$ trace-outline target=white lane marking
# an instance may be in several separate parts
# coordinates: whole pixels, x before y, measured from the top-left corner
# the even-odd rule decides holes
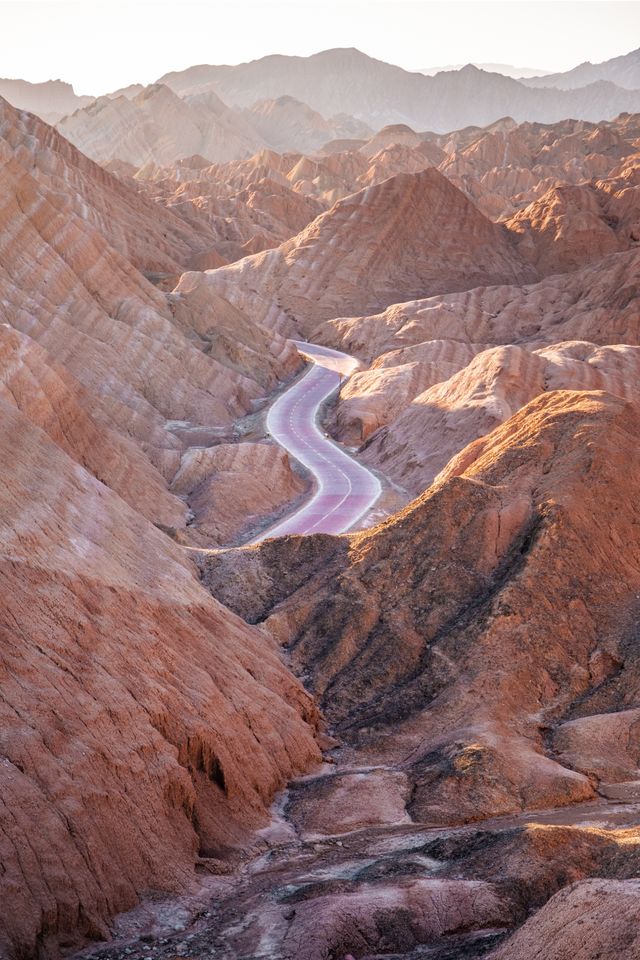
[[[337,351],[300,342],[297,346],[313,360],[313,364],[301,379],[282,395],[269,410],[266,423],[267,431],[293,456],[309,469],[316,482],[316,489],[310,501],[303,505],[293,514],[262,534],[252,542],[257,543],[264,539],[289,532],[305,534],[321,525],[345,503],[353,492],[354,488],[351,476],[344,470],[349,470],[358,477],[364,488],[362,495],[365,499],[364,505],[357,515],[348,517],[340,532],[350,528],[371,508],[381,493],[381,485],[378,478],[342,450],[336,443],[321,432],[317,424],[317,417],[320,405],[340,384],[335,382],[338,373],[318,364],[313,357],[314,350],[322,354],[350,361],[349,367],[353,370],[357,365],[357,361]],[[324,494],[329,477],[324,477],[318,467],[318,459],[328,464],[331,470],[333,483],[346,481],[347,488],[341,500],[310,526],[296,531],[287,530],[292,525],[299,526],[307,514],[313,514],[315,505]],[[301,436],[294,421],[294,415],[305,401],[313,407],[308,411],[314,415],[305,426],[315,435],[316,444],[312,445],[306,437]],[[291,432],[299,442],[301,449],[297,448],[281,425],[287,421]],[[328,451],[328,447],[332,456],[325,456],[322,450]]]

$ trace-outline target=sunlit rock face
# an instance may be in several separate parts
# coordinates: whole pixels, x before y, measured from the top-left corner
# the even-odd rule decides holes
[[[586,960],[635,956],[640,852],[640,663],[637,644],[640,373],[638,114],[592,123],[638,98],[633,88],[539,90],[471,67],[425,79],[347,50],[306,58],[272,58],[235,68],[196,67],[147,88],[136,84],[86,105],[60,84],[17,92],[72,104],[56,129],[0,100],[0,795],[0,955],[16,960],[56,960],[95,940],[100,960],[220,956],[318,960],[378,957]],[[262,533],[325,486],[295,463],[269,434],[268,406],[304,368],[293,335],[348,351],[361,365],[311,417],[380,478],[383,493],[357,533],[262,539]],[[322,439],[330,477],[336,448]],[[611,74],[633,76],[633,56]]]
[[[398,300],[490,282],[521,282],[535,278],[535,271],[519,256],[507,230],[490,222],[436,170],[428,169],[416,174],[400,174],[336,203],[332,209],[315,220],[304,231],[276,249],[207,274],[201,280],[267,325],[286,332],[297,330],[308,336],[319,321],[341,314],[372,311]]]

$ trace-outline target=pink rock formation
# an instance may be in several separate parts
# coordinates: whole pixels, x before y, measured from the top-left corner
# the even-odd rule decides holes
[[[219,299],[210,300],[205,328],[196,336],[189,307],[180,297],[168,298],[147,281],[124,254],[139,262],[146,255],[139,239],[149,223],[149,237],[175,218],[139,197],[79,153],[50,128],[26,114],[19,115],[4,103],[0,171],[4,201],[0,217],[0,318],[44,346],[52,361],[62,365],[85,387],[99,398],[94,415],[138,441],[166,477],[176,471],[180,444],[166,428],[167,420],[223,425],[246,413],[267,388],[288,377],[300,364],[293,346],[256,328],[251,344],[251,324],[242,317],[244,351],[240,346],[226,347],[223,330],[231,313],[237,326],[239,312]],[[109,209],[109,229],[97,229]],[[220,338],[215,337],[216,317],[220,320]]]
[[[269,517],[274,519],[307,491],[307,484],[293,471],[285,451],[274,444],[248,443],[221,444],[208,448],[192,448],[185,453],[171,487],[173,493],[183,496],[193,515],[196,535],[190,541],[207,546],[224,546],[248,540]]]
[[[303,770],[319,756],[312,734],[317,715],[308,695],[283,667],[261,633],[249,627],[203,592],[181,550],[67,455],[21,413],[0,398],[0,457],[5,467],[0,495],[2,616],[2,736],[0,844],[0,953],[12,955],[57,954],[57,943],[69,949],[87,938],[106,934],[106,921],[116,912],[130,908],[147,890],[187,890],[197,857],[225,859],[246,842],[248,829],[266,821],[270,798],[286,777]]]
[[[313,331],[312,338],[356,355],[369,362],[382,353],[434,339],[449,339],[490,344],[529,343],[534,346],[566,340],[581,340],[598,344],[640,344],[640,307],[638,303],[638,272],[640,268],[640,251],[631,251],[609,257],[598,263],[566,275],[549,277],[536,284],[521,286],[479,287],[463,292],[392,305],[383,312],[364,317],[343,317],[324,323]]]
[[[582,882],[559,892],[537,913],[502,947],[490,955],[491,960],[534,960],[543,954],[547,960],[614,960],[624,957],[633,958],[640,950],[640,883],[636,880],[621,881],[599,879]]]
[[[351,952],[357,955],[366,955],[386,948],[385,930],[400,916],[406,917],[403,941],[404,949],[408,951],[418,945],[436,942],[453,931],[461,932],[475,925],[498,926],[505,921],[509,911],[497,891],[487,884],[450,880],[415,878],[398,885],[380,885],[372,889],[314,899],[298,908],[283,945],[283,957],[287,960],[321,960],[330,955],[342,957]]]
[[[318,322],[350,311],[361,313],[378,309],[391,302],[434,292],[460,289],[486,282],[524,282],[534,275],[513,250],[507,232],[489,221],[437,171],[429,169],[417,174],[403,174],[373,186],[335,204],[331,210],[317,218],[307,229],[278,248],[204,275],[202,281],[270,327],[309,335]]]
[[[640,241],[640,185],[630,185],[624,180],[617,191],[615,182],[606,181],[601,185],[561,186],[553,188],[506,221],[508,227],[520,238],[519,250],[534,263],[541,275],[566,272],[597,261],[608,255],[637,245]]]
[[[370,438],[363,454],[363,461],[375,466],[414,494],[426,488],[453,456],[474,440],[487,434],[527,403],[547,390],[568,389],[601,389],[624,398],[640,400],[640,347],[625,346],[599,347],[585,343],[569,343],[534,352],[513,345],[493,348],[476,354],[469,364],[449,378],[413,398],[400,415]]]
[[[5,403],[17,407],[34,426],[39,428],[72,459],[116,493],[132,507],[148,519],[181,528],[185,522],[185,505],[169,494],[164,478],[154,467],[137,444],[108,425],[108,417],[94,418],[101,406],[99,398],[84,387],[62,367],[54,363],[44,350],[26,335],[3,324],[0,328],[0,397]]]
[[[221,162],[251,155],[265,145],[257,130],[238,112],[228,107],[211,91],[183,100],[161,83],[143,89],[132,98],[103,96],[60,121],[56,128],[69,140],[90,157],[100,163],[116,159],[140,166],[149,161],[161,164],[170,164],[182,157],[200,154],[208,158],[210,162]]]
[[[390,351],[375,359],[370,369],[354,373],[340,390],[334,425],[338,437],[345,443],[359,444],[370,436],[378,428],[394,421],[411,402],[431,386],[446,380],[469,363],[475,354],[483,350],[485,346],[448,340],[433,340],[413,346]]]
[[[301,783],[309,802],[295,801],[297,830],[304,829],[306,809],[311,829],[317,829],[316,799],[326,825],[344,816],[345,777],[374,767],[402,773],[409,781],[394,792],[393,821],[401,823],[402,805],[415,824],[454,824],[527,809],[555,808],[593,799],[600,776],[610,778],[610,771],[585,770],[577,745],[558,754],[549,733],[566,720],[625,712],[637,686],[640,660],[629,641],[640,577],[632,558],[639,499],[634,494],[638,406],[600,392],[555,391],[539,396],[486,437],[473,442],[449,463],[434,485],[402,512],[372,530],[339,538],[288,538],[253,549],[205,558],[203,575],[216,594],[288,642],[293,664],[304,674],[343,742],[342,769],[332,776]],[[602,493],[622,486],[627,493],[614,496],[618,509],[612,512]],[[352,807],[376,805],[361,777],[362,802],[354,800]],[[239,592],[232,577],[240,570],[252,589]],[[358,796],[354,777],[348,790]]]

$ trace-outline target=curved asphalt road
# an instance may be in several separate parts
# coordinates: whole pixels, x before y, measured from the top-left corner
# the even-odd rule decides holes
[[[315,480],[316,489],[311,499],[293,514],[264,532],[252,542],[257,543],[267,538],[290,534],[341,533],[351,528],[373,505],[381,493],[381,483],[371,472],[352,458],[339,446],[327,437],[317,425],[318,410],[323,401],[338,387],[340,380],[352,373],[358,366],[357,361],[343,353],[318,345],[295,341],[300,352],[314,361],[306,374],[277,399],[269,411],[265,427],[272,437],[311,472]]]

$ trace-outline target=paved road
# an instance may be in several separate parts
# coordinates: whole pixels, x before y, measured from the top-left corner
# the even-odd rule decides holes
[[[316,488],[310,500],[294,513],[260,535],[254,542],[286,534],[341,533],[351,528],[373,505],[381,493],[381,485],[377,478],[325,435],[317,423],[318,410],[323,401],[336,389],[342,377],[347,376],[358,366],[357,361],[345,354],[318,345],[295,341],[299,351],[314,361],[305,375],[280,396],[269,410],[266,425],[270,435],[313,474]]]

